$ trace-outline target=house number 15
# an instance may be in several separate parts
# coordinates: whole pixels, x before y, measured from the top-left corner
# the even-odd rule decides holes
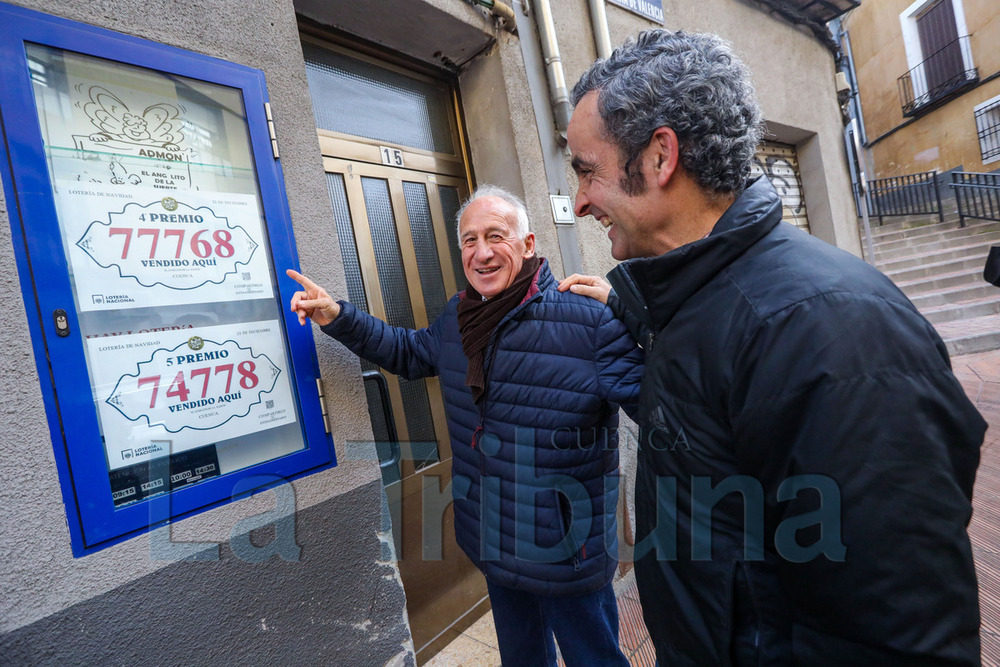
[[[400,167],[404,167],[403,155],[402,150],[379,145],[382,163],[389,166]]]

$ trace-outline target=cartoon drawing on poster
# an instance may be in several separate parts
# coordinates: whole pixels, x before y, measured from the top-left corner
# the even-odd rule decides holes
[[[83,114],[71,137],[75,152],[71,155],[61,155],[60,170],[73,172],[77,181],[123,185],[137,185],[141,183],[161,189],[198,189],[192,178],[190,163],[199,153],[189,143],[183,131],[185,107],[158,100],[139,101],[139,105],[146,104],[144,108],[131,108],[115,93],[103,86],[78,83],[72,88],[78,97],[72,107]]]
[[[113,469],[296,422],[279,321],[267,321],[205,327],[192,331],[162,332],[87,340],[98,409],[102,422],[109,467]],[[163,442],[170,442],[170,451],[163,451]]]
[[[137,149],[143,154],[150,154],[150,149],[161,148],[170,152],[194,154],[192,149],[182,149],[181,144],[185,138],[181,129],[180,108],[162,101],[149,105],[140,113],[132,110],[113,93],[100,86],[92,86],[86,91],[90,102],[83,106],[84,113],[98,130],[85,138],[94,143],[107,144],[118,152],[130,152]],[[74,136],[80,148],[84,137]],[[84,84],[79,84],[75,87],[78,92],[83,92]]]
[[[82,311],[105,310],[135,304],[158,306],[265,298],[273,297],[268,259],[260,247],[264,241],[257,198],[251,195],[186,192],[164,197],[162,192],[136,187],[126,193],[99,185],[79,186],[60,182],[56,200]]]

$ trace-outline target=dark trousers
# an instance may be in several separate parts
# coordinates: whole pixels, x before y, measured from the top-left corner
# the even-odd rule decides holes
[[[561,597],[539,596],[494,584],[487,579],[488,588],[503,667],[556,667],[556,640],[567,667],[589,667],[600,666],[629,667],[629,662],[619,648],[618,635],[618,611],[613,589],[610,583],[597,591],[581,596]]]

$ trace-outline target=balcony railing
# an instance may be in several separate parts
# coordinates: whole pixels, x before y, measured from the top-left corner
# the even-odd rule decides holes
[[[960,218],[960,225],[965,227],[965,218],[973,218],[1000,221],[1000,174],[993,173],[953,172],[951,186],[955,192]]]
[[[893,216],[936,215],[943,222],[943,213],[940,190],[935,172],[919,173],[868,181],[867,202],[870,215],[878,218],[880,226],[884,218]]]
[[[974,67],[968,68],[967,63],[972,63],[968,35],[956,39],[932,55],[898,79],[899,94],[904,116],[914,116],[935,106],[962,90],[978,82],[978,70]]]

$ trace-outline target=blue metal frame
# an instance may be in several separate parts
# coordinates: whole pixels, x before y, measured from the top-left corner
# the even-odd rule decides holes
[[[299,268],[281,168],[273,157],[264,106],[268,99],[263,71],[1,3],[0,22],[5,26],[0,41],[0,127],[4,135],[0,173],[6,198],[19,277],[70,530],[73,554],[80,557],[130,538],[164,524],[231,501],[233,488],[243,479],[254,476],[271,476],[289,480],[336,465],[332,438],[325,431],[316,384],[319,373],[311,327],[301,327],[284,306],[298,286],[283,274],[284,267]],[[306,446],[304,450],[168,493],[170,517],[163,517],[163,495],[115,509],[92,394],[78,389],[90,386],[65,255],[60,240],[56,214],[25,52],[25,41],[240,89],[243,97],[274,276],[299,411],[298,416]],[[70,337],[57,337],[50,313],[61,307],[69,315]]]

